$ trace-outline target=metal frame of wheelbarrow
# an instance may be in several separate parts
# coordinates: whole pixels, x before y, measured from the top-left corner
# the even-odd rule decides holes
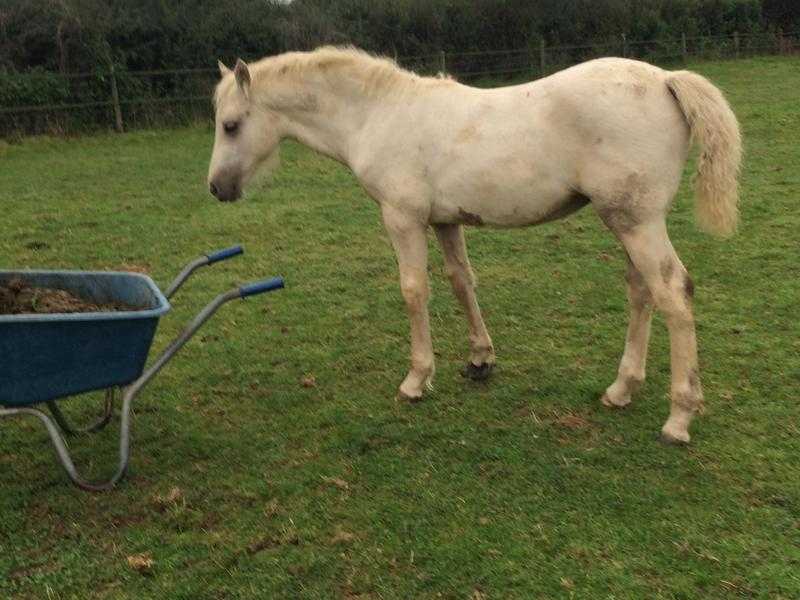
[[[236,288],[221,294],[203,308],[183,331],[139,377],[122,389],[122,404],[120,422],[119,461],[117,469],[112,478],[105,482],[90,482],[82,478],[75,467],[62,434],[74,435],[101,431],[112,419],[116,387],[106,389],[104,413],[96,423],[84,428],[74,428],[67,420],[54,400],[46,401],[53,418],[39,409],[28,406],[10,408],[0,407],[0,417],[33,416],[41,420],[49,434],[58,458],[72,481],[80,488],[90,491],[106,491],[114,487],[124,476],[128,467],[130,455],[130,443],[131,405],[137,395],[147,384],[176,354],[220,307],[229,301],[283,288],[284,280],[279,276]],[[242,246],[235,246],[224,250],[199,257],[188,264],[174,280],[164,294],[167,299],[174,295],[187,279],[199,268],[242,254]]]

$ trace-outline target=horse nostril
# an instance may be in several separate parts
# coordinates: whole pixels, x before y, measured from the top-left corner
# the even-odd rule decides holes
[[[210,193],[216,197],[217,196],[218,196],[219,191],[216,185],[213,182],[209,184]]]

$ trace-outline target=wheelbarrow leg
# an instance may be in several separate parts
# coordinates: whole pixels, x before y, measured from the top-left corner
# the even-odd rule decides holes
[[[112,417],[115,397],[115,388],[108,388],[105,394],[104,411],[101,417],[94,423],[86,427],[80,428],[73,427],[66,418],[55,401],[51,401],[47,402],[48,408],[57,424],[66,435],[71,436],[98,432],[104,429],[110,421]]]
[[[106,482],[89,482],[82,478],[76,469],[60,431],[55,421],[42,411],[35,408],[0,408],[0,417],[25,416],[34,416],[41,420],[49,434],[58,458],[73,483],[84,490],[97,492],[111,490],[127,471],[130,453],[130,411],[132,398],[136,394],[125,394],[123,399],[119,453],[119,462],[117,470],[113,477]]]

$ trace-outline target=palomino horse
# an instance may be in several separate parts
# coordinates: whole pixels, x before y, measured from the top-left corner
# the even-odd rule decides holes
[[[399,398],[418,400],[435,372],[428,313],[427,228],[432,225],[442,246],[448,276],[468,320],[470,351],[466,374],[477,379],[487,377],[495,362],[494,350],[477,302],[462,226],[522,227],[561,218],[589,204],[623,245],[628,255],[627,275],[630,321],[618,375],[601,399],[606,406],[624,407],[643,381],[653,306],[664,314],[671,342],[671,411],[661,435],[666,442],[689,442],[689,422],[702,405],[692,304],[693,284],[667,236],[665,217],[678,187],[692,139],[701,145],[696,182],[696,212],[700,225],[713,233],[730,234],[736,229],[741,142],[737,120],[720,91],[700,75],[685,71],[671,72],[640,62],[610,57],[581,64],[532,83],[494,89],[475,89],[444,77],[421,77],[356,49],[325,47],[312,52],[282,54],[247,65],[239,59],[233,72],[220,63],[222,78],[215,91],[216,135],[208,176],[210,191],[221,201],[235,201],[258,165],[275,153],[281,138],[292,138],[348,166],[378,206],[398,259],[401,288],[411,323],[411,369],[399,388]]]

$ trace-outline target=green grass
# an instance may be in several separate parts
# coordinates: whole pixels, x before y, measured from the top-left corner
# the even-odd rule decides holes
[[[96,136],[74,140],[36,139],[0,147],[0,185],[5,233],[0,239],[2,264],[16,267],[105,269],[146,268],[163,286],[192,256],[240,241],[248,254],[199,273],[178,296],[156,339],[159,350],[210,297],[235,283],[283,273],[287,290],[227,305],[144,392],[136,406],[131,475],[113,493],[83,494],[68,484],[38,423],[9,419],[0,426],[0,598],[686,598],[800,598],[800,358],[800,203],[800,60],[773,58],[695,65],[726,91],[743,125],[746,143],[741,234],[725,242],[702,235],[693,224],[688,176],[669,221],[672,239],[697,284],[696,309],[707,413],[696,421],[690,448],[663,448],[656,439],[668,411],[669,368],[666,330],[656,318],[647,383],[628,411],[605,411],[597,399],[615,375],[627,323],[622,251],[589,208],[567,220],[524,231],[469,230],[468,240],[485,316],[498,352],[499,368],[489,385],[471,384],[457,374],[467,354],[466,327],[445,280],[439,251],[433,250],[431,318],[438,365],[435,391],[421,405],[398,405],[392,399],[408,365],[407,321],[398,288],[395,261],[374,205],[345,169],[292,143],[283,147],[283,165],[271,182],[234,206],[213,202],[203,184],[213,135],[207,128]],[[71,443],[78,462],[97,476],[110,470],[116,449],[113,432]],[[147,574],[131,569],[126,557],[147,552],[155,562]],[[63,405],[74,417],[90,417],[95,403],[75,401]],[[308,374],[316,378],[315,388],[300,385]]]

